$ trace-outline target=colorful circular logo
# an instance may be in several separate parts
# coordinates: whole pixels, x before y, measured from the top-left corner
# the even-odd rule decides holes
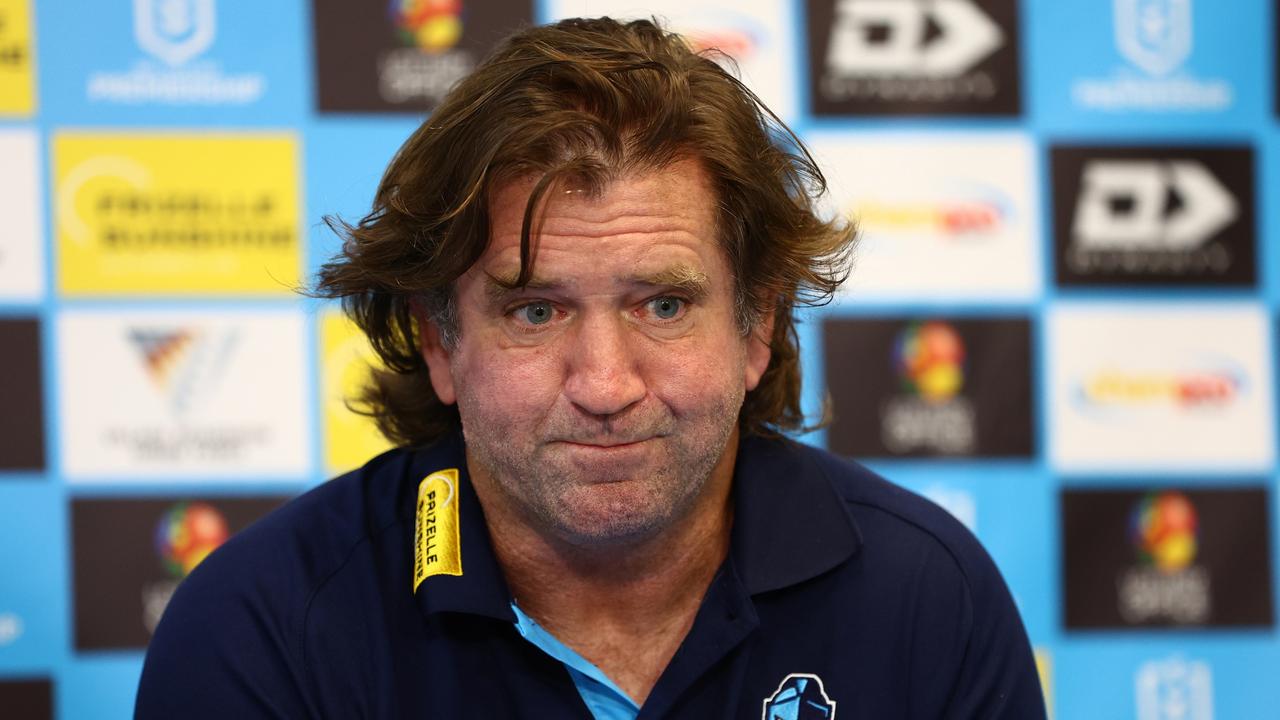
[[[941,321],[913,322],[898,336],[894,356],[895,364],[905,390],[934,403],[945,402],[955,396],[963,387],[965,350],[958,333],[949,325]]]
[[[1165,573],[1173,573],[1184,569],[1194,561],[1197,551],[1198,518],[1194,507],[1184,494],[1174,491],[1147,494],[1135,508],[1132,516],[1130,533],[1132,542],[1143,562]]]
[[[156,551],[167,571],[176,578],[183,578],[230,536],[226,522],[218,511],[208,504],[199,502],[183,502],[175,505],[162,516],[157,526],[154,542]]]
[[[406,44],[413,45],[428,53],[440,53],[455,46],[462,35],[462,0],[392,0],[390,12],[398,33]]]

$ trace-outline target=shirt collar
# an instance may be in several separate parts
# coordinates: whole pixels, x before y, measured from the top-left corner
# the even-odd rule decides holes
[[[458,469],[458,485],[457,489],[459,549],[462,574],[457,576],[441,574],[426,577],[415,590],[415,599],[424,614],[452,611],[479,614],[515,623],[516,618],[510,607],[510,593],[494,553],[481,505],[471,483],[465,460],[465,448],[460,432],[417,453],[410,471],[411,503],[415,502],[418,483],[432,473],[449,469]],[[405,568],[406,583],[412,588],[412,568]],[[409,541],[416,544],[414,524],[410,521]]]
[[[793,441],[749,436],[740,440],[733,487],[735,515],[731,538],[730,558],[748,593],[753,595],[798,584],[836,567],[856,552],[861,543],[861,536],[841,497],[817,463]],[[478,614],[515,623],[509,589],[494,554],[484,515],[466,468],[465,449],[460,433],[416,453],[410,465],[410,507],[416,499],[417,484],[431,473],[452,468],[459,470],[457,496],[462,575],[433,575],[425,578],[413,594],[424,614],[451,611]],[[412,568],[405,568],[406,582],[412,587]],[[409,521],[409,542],[415,542],[413,521]]]
[[[742,438],[735,466],[734,493],[735,516],[731,544],[731,555],[746,590],[752,595],[794,585],[817,576],[841,564],[858,550],[862,540],[845,501],[837,492],[830,479],[814,459],[813,452],[788,439],[749,436]]]

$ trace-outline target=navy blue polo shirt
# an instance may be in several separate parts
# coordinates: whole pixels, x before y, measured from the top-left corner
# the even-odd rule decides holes
[[[426,449],[389,451],[362,468],[308,492],[228,541],[181,583],[155,633],[143,670],[135,713],[141,718],[592,718],[566,666],[520,634],[503,574],[494,558],[482,509],[467,477],[462,440],[456,436]],[[639,718],[742,719],[1044,718],[1043,703],[1030,647],[1012,599],[992,562],[974,538],[946,512],[844,459],[791,441],[753,437],[741,441],[733,485],[735,514],[729,555],[711,582],[690,631],[640,709]],[[455,469],[446,485],[432,479],[429,511],[425,478]]]

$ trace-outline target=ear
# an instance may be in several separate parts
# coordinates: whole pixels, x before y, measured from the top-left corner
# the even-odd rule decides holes
[[[746,359],[744,374],[745,388],[748,393],[757,387],[771,360],[771,342],[774,325],[774,311],[770,311],[755,324],[747,338]]]
[[[433,320],[429,319],[419,302],[414,302],[411,307],[418,324],[420,351],[427,366],[432,387],[440,401],[447,406],[456,403],[456,395],[451,370],[451,354],[441,343],[439,328]]]

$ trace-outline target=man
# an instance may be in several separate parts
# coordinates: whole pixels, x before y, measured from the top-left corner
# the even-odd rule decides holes
[[[812,205],[822,177],[800,147],[732,76],[648,22],[571,21],[517,33],[456,89],[399,152],[382,182],[372,213],[346,233],[343,256],[322,270],[318,292],[343,299],[385,363],[363,401],[384,432],[403,446],[297,500],[224,545],[179,588],[150,648],[138,696],[139,717],[708,718],[942,718],[1036,718],[1045,713],[1026,635],[1000,576],[975,540],[944,512],[850,463],[780,437],[803,424],[794,307],[828,298],[842,280],[853,231],[817,218]]]

